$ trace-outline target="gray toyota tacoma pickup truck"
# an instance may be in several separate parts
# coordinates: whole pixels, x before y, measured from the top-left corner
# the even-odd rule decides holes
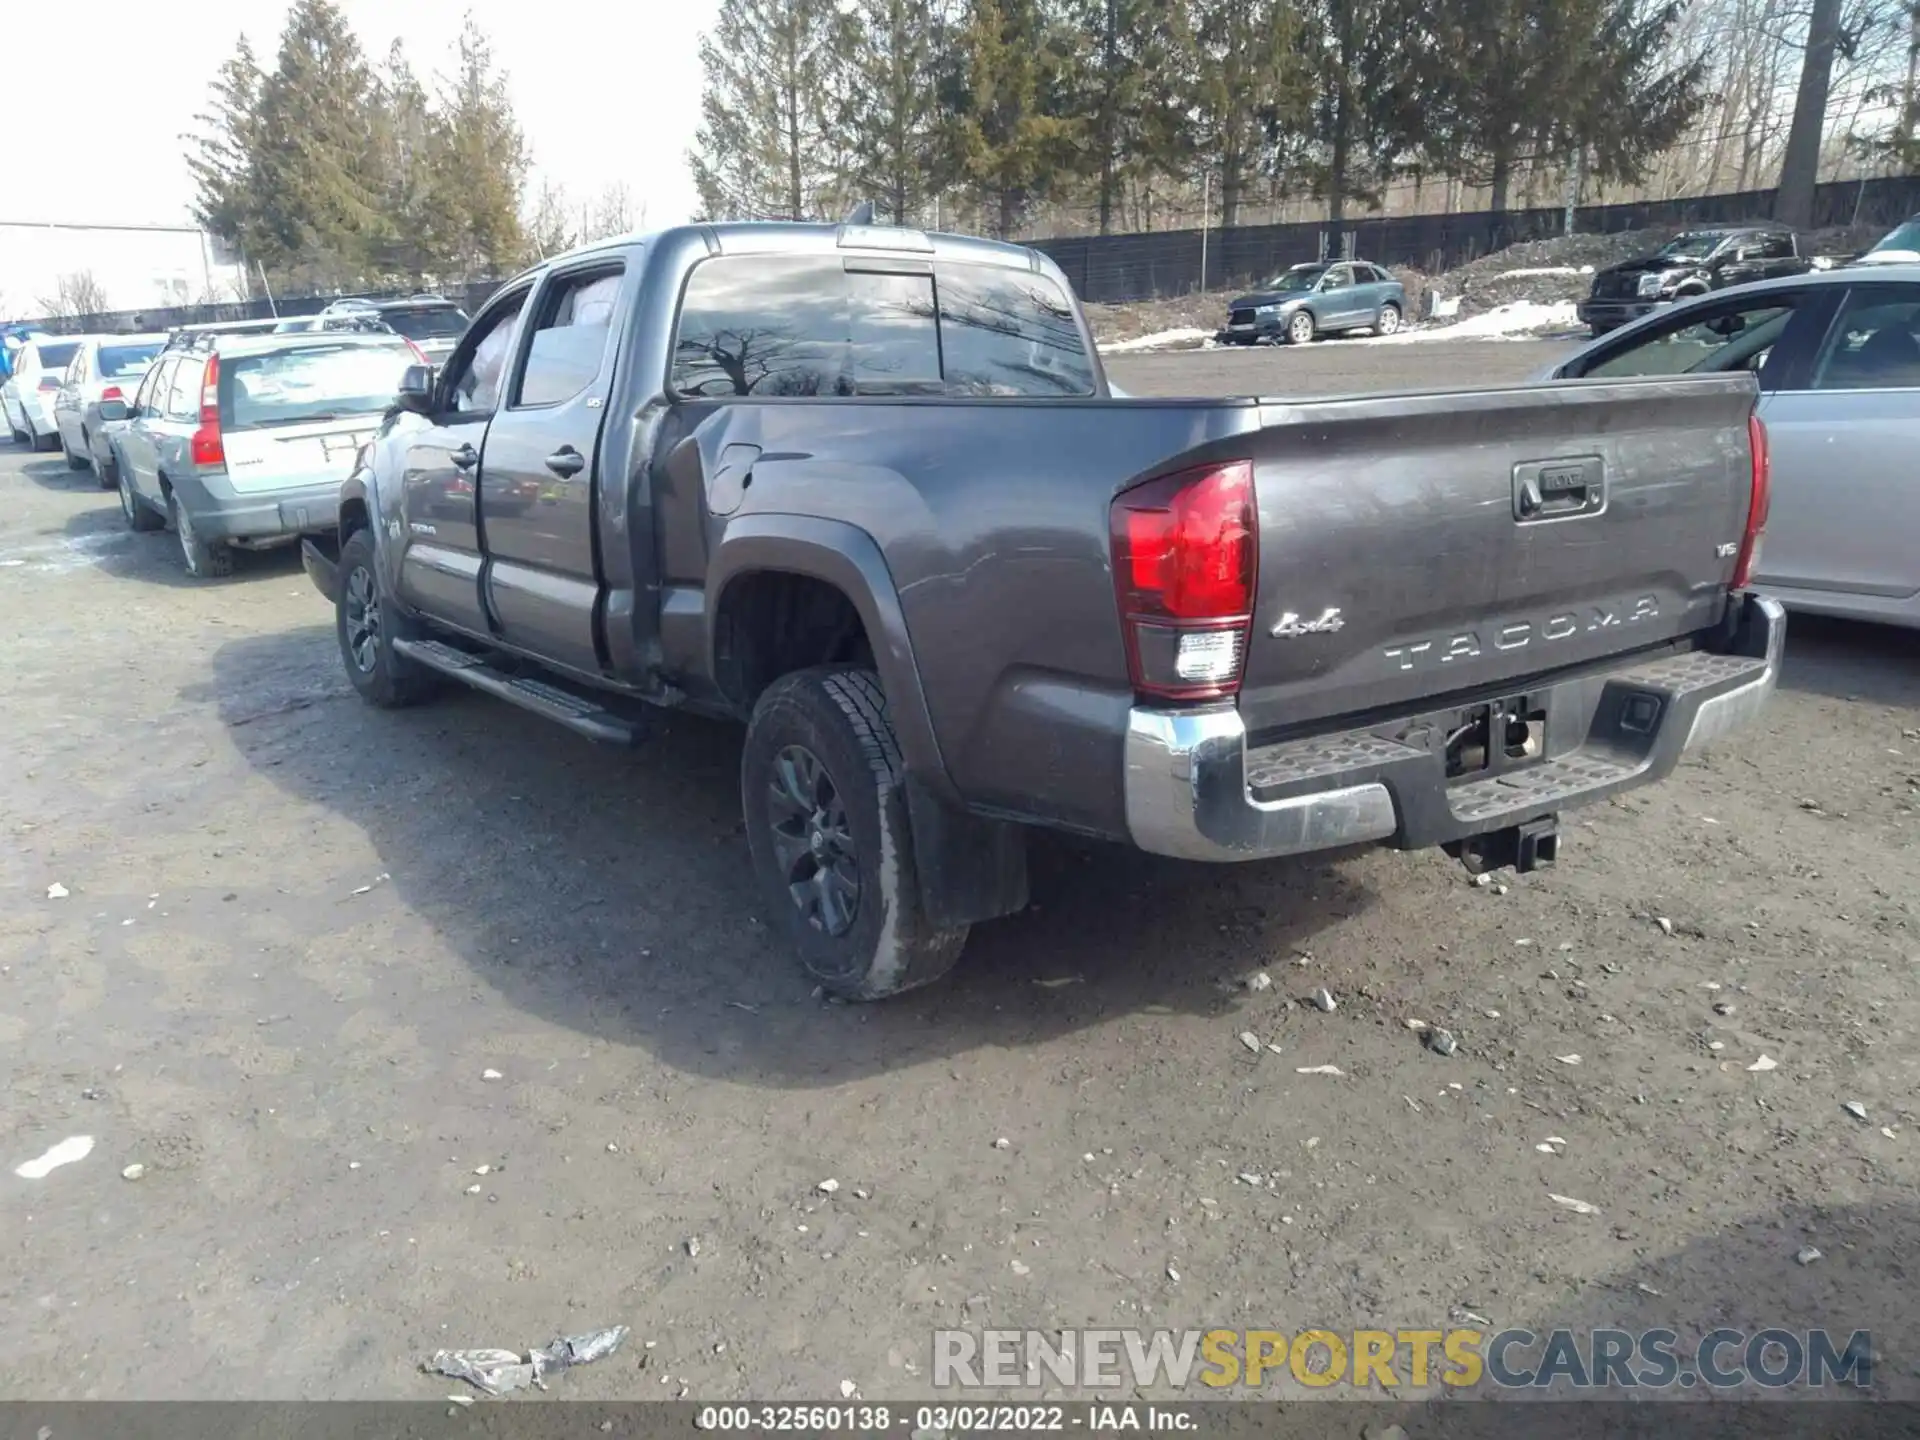
[[[1780,607],[1744,591],[1766,515],[1766,462],[1750,375],[1304,400],[1113,398],[1070,287],[1047,257],[1010,245],[861,225],[719,224],[609,241],[546,262],[498,291],[439,372],[416,368],[341,492],[337,544],[306,543],[308,571],[333,604],[349,679],[377,707],[406,706],[460,681],[603,741],[634,743],[657,705],[743,719],[742,796],[757,885],[818,983],[851,999],[881,997],[937,978],[956,961],[970,926],[1026,905],[1025,826],[1042,825],[1194,861],[1244,861],[1362,845],[1443,846],[1475,869],[1551,863],[1559,811],[1664,777],[1684,753],[1754,716],[1775,683],[1785,631]]]

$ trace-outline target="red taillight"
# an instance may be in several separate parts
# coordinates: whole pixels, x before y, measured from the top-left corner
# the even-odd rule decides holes
[[[121,387],[109,385],[103,389],[99,398],[102,402],[118,400],[125,400]]]
[[[194,464],[207,466],[224,465],[225,461],[218,402],[218,356],[209,355],[203,376],[199,424],[190,441],[191,457]]]
[[[1179,699],[1215,698],[1235,694],[1241,681],[1255,591],[1257,544],[1252,465],[1233,460],[1167,476],[1122,493],[1113,502],[1110,518],[1115,583],[1134,687],[1138,692]]]
[[[1763,422],[1757,414],[1749,417],[1750,446],[1752,459],[1750,501],[1745,528],[1731,585],[1736,590],[1749,585],[1761,555],[1764,532],[1770,509],[1770,454],[1768,436]]]

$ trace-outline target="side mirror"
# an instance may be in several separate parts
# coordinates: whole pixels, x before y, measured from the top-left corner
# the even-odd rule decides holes
[[[436,378],[434,368],[429,365],[414,364],[406,367],[395,400],[395,408],[402,411],[425,415],[432,413]]]
[[[127,402],[123,399],[102,400],[99,406],[101,420],[106,423],[123,422],[131,418],[131,411]]]

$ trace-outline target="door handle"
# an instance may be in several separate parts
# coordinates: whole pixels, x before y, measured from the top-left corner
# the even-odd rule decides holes
[[[545,464],[557,477],[568,478],[578,474],[585,468],[585,458],[571,446],[566,446],[546,458]]]
[[[455,467],[462,470],[471,469],[476,465],[480,457],[478,452],[469,444],[463,443],[459,448],[450,453],[449,459]]]

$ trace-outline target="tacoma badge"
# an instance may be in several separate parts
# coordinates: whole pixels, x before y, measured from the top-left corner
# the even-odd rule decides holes
[[[1291,638],[1308,635],[1338,632],[1344,625],[1341,609],[1331,607],[1324,610],[1318,619],[1307,621],[1295,612],[1285,612],[1269,633],[1276,638]]]

